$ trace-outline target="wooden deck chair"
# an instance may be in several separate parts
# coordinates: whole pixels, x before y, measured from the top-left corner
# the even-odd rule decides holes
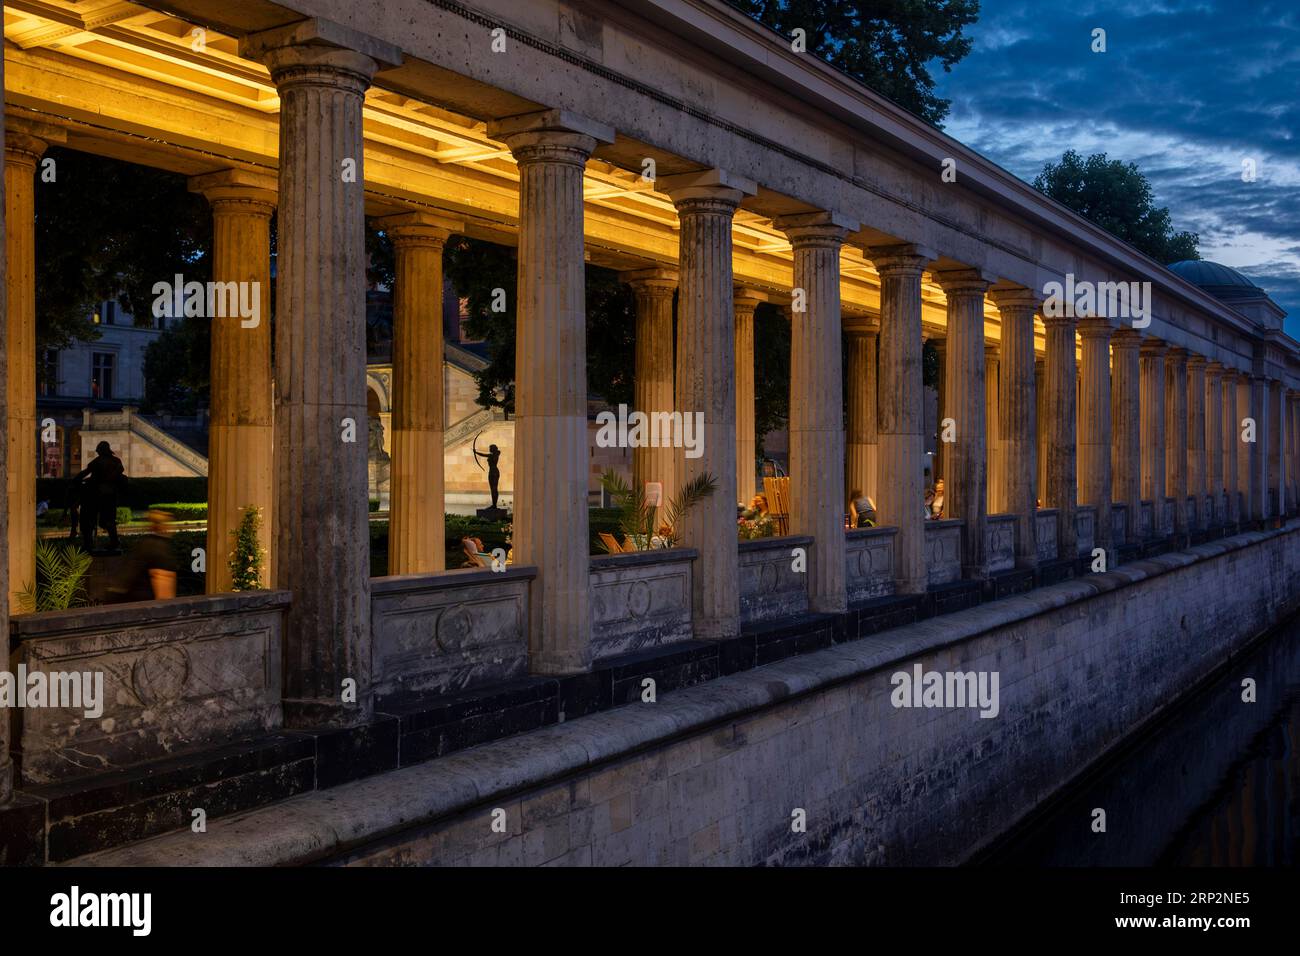
[[[615,554],[622,552],[622,548],[615,537],[611,534],[607,532],[599,532],[599,537],[601,541],[605,546],[608,553]]]
[[[636,541],[630,536],[625,534],[623,540],[622,548],[621,550],[626,553],[635,553],[639,551]]]

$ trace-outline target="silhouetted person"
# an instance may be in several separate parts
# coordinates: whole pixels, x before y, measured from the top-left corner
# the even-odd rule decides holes
[[[96,458],[74,478],[74,482],[81,482],[80,493],[81,527],[84,547],[87,552],[91,551],[94,543],[96,518],[109,537],[108,548],[116,551],[120,546],[116,523],[116,513],[118,496],[125,482],[124,468],[119,458],[113,454],[108,441],[101,441],[96,448]]]
[[[498,507],[498,498],[499,492],[498,487],[500,475],[498,464],[501,453],[497,445],[491,443],[488,454],[474,450],[475,456],[486,460],[488,464],[488,469],[487,473],[491,496],[491,508],[495,511]]]
[[[176,562],[170,540],[170,513],[158,510],[149,510],[148,515],[150,530],[133,544],[120,582],[114,590],[118,600],[128,602],[168,599],[176,597]]]

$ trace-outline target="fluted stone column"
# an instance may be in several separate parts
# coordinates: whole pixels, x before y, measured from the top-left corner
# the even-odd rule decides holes
[[[189,189],[206,197],[213,216],[212,278],[215,282],[247,284],[249,297],[255,287],[259,308],[257,324],[236,315],[210,317],[211,395],[208,458],[208,509],[206,541],[206,592],[215,593],[231,590],[230,557],[234,549],[234,536],[247,507],[260,509],[259,546],[263,549],[262,586],[274,581],[272,532],[274,528],[273,405],[271,364],[270,223],[276,201],[276,178],[236,168],[190,178]]]
[[[878,328],[861,330],[848,333],[847,373],[846,472],[846,494],[859,489],[878,502],[877,452],[877,365]]]
[[[283,639],[284,713],[288,726],[347,726],[367,721],[372,714],[366,404],[364,189],[362,109],[365,89],[379,66],[401,62],[399,49],[325,21],[309,20],[242,38],[240,55],[266,64],[280,97],[278,246],[275,360],[275,585],[293,592]]]
[[[0,476],[8,476],[8,347],[7,282],[0,284]],[[0,716],[0,807],[12,798],[13,767],[10,755],[10,721],[7,714]],[[0,165],[0,266],[4,267],[7,277],[7,194],[4,167]],[[9,588],[9,565],[8,518],[9,508],[0,506],[0,542],[5,542],[5,547],[0,549],[0,585]],[[0,599],[0,635],[9,635],[9,601]],[[0,97],[0,164],[4,163],[6,141],[3,97]],[[0,54],[0,90],[4,84],[4,57]]]
[[[647,414],[671,413],[675,408],[674,382],[673,297],[677,289],[678,277],[675,270],[654,268],[623,274],[621,278],[632,286],[636,299],[636,318],[634,407]],[[643,489],[647,482],[662,483],[661,509],[676,495],[675,472],[676,450],[670,445],[653,446],[644,445],[633,448],[633,469],[634,487]]]
[[[1241,521],[1240,491],[1241,487],[1239,458],[1240,454],[1238,398],[1242,375],[1234,369],[1229,369],[1223,375],[1223,408],[1221,437],[1223,456],[1222,466],[1228,503],[1226,521],[1235,525]]]
[[[1047,485],[1047,447],[1048,423],[1046,393],[1046,359],[1035,357],[1035,391],[1036,401],[1035,416],[1036,438],[1036,493],[1040,501],[1045,497]]]
[[[1287,513],[1287,457],[1285,451],[1287,420],[1287,411],[1284,396],[1284,387],[1281,381],[1274,379],[1269,382],[1269,410],[1270,426],[1269,449],[1269,484],[1276,501],[1272,514],[1284,519]]]
[[[684,414],[703,413],[703,454],[696,458],[678,457],[679,481],[684,484],[708,473],[718,481],[717,491],[686,515],[682,523],[682,542],[700,552],[693,571],[693,626],[697,639],[726,639],[739,634],[738,538],[736,531],[736,413],[734,301],[731,229],[736,208],[744,196],[757,190],[753,182],[717,169],[659,179],[657,187],[671,195],[680,221],[677,374],[677,406]]]
[[[985,409],[987,477],[987,507],[990,514],[1004,513],[1003,494],[1003,466],[1000,439],[999,389],[1000,385],[1000,346],[986,343],[984,350],[985,372]]]
[[[1222,380],[1223,366],[1216,361],[1206,366],[1205,397],[1204,401],[1207,489],[1214,506],[1213,523],[1219,525],[1224,523],[1223,504],[1224,481],[1223,470],[1223,389]]]
[[[1190,531],[1185,510],[1188,494],[1188,425],[1187,350],[1175,347],[1170,348],[1166,356],[1166,495],[1175,501],[1175,520],[1173,532],[1184,538]]]
[[[1001,353],[998,403],[1003,489],[998,497],[1001,509],[1016,516],[1017,567],[1037,566],[1038,428],[1039,387],[1034,349],[1034,314],[1039,301],[1028,289],[994,290],[992,296],[1001,316]]]
[[[1288,459],[1288,472],[1289,484],[1288,501],[1293,512],[1297,511],[1297,503],[1300,503],[1300,396],[1296,391],[1292,390],[1287,392],[1287,427],[1289,452]]]
[[[1254,395],[1253,375],[1248,372],[1238,372],[1237,409],[1233,438],[1237,462],[1239,491],[1241,496],[1241,522],[1246,523],[1256,519],[1257,489],[1257,479],[1255,457],[1258,444],[1258,423],[1254,418],[1256,412],[1253,407]],[[1252,442],[1245,441],[1247,419],[1253,423],[1256,441]]]
[[[393,293],[393,403],[391,435],[390,502],[388,569],[390,574],[420,574],[445,570],[444,396],[442,303],[443,295],[443,250],[450,233],[464,228],[461,223],[421,211],[385,217],[377,223],[391,240],[395,256],[395,279]]]
[[[1271,517],[1271,503],[1268,487],[1270,424],[1268,410],[1268,382],[1264,376],[1252,374],[1249,379],[1248,417],[1253,418],[1255,425],[1255,442],[1247,443],[1249,460],[1248,464],[1250,479],[1250,517],[1257,522]]]
[[[1045,443],[1046,467],[1045,507],[1057,509],[1059,558],[1073,560],[1077,553],[1076,394],[1078,386],[1076,368],[1075,329],[1076,320],[1070,315],[1044,316],[1046,332],[1045,385],[1045,409],[1047,432]]]
[[[937,399],[937,434],[927,437],[927,443],[932,436],[935,442],[935,452],[933,458],[933,472],[930,483],[937,486],[938,479],[947,479],[948,463],[947,445],[942,441],[943,423],[944,418],[950,417],[947,389],[947,343],[944,337],[933,337],[932,340],[937,359],[936,395]],[[947,504],[950,499],[945,497],[943,517],[948,518],[952,513]]]
[[[18,611],[17,596],[27,585],[35,583],[37,440],[36,408],[35,193],[35,170],[50,140],[33,134],[42,127],[9,118],[5,135],[4,160],[7,268],[5,278],[7,301],[7,404],[8,450],[7,494],[8,606],[11,611]],[[50,128],[50,138],[59,131]]]
[[[1121,328],[1111,336],[1111,384],[1112,444],[1111,455],[1113,490],[1113,499],[1126,505],[1125,543],[1130,545],[1138,541],[1141,531],[1142,470],[1140,357],[1141,335],[1133,329]]]
[[[822,212],[779,217],[774,224],[788,235],[793,247],[793,288],[803,290],[806,312],[792,311],[791,367],[789,417],[791,491],[791,532],[814,536],[809,587],[810,609],[819,613],[838,612],[847,609],[844,519],[845,503],[841,465],[844,459],[840,277],[839,253],[846,235],[859,224]]]
[[[945,453],[945,515],[961,519],[964,527],[962,550],[963,577],[982,577],[987,575],[986,535],[988,498],[987,477],[987,406],[984,333],[984,295],[990,283],[978,270],[964,270],[937,272],[936,277],[947,298],[947,336],[945,353],[946,409],[942,416],[954,419],[955,434]]]
[[[1083,318],[1077,324],[1082,341],[1080,371],[1081,377],[1078,442],[1080,503],[1094,506],[1096,510],[1094,548],[1104,548],[1108,555],[1108,566],[1114,563],[1113,525],[1111,518],[1111,507],[1113,499],[1111,382],[1109,344],[1114,328],[1104,318]]]
[[[897,590],[901,593],[923,593],[927,586],[927,568],[924,549],[924,492],[923,481],[924,437],[921,301],[921,276],[926,263],[936,255],[912,244],[867,250],[881,278],[881,321],[879,365],[879,394],[889,398],[878,403],[878,489],[877,510],[880,525],[896,527],[894,565]]]
[[[1203,530],[1206,526],[1205,503],[1208,487],[1207,478],[1205,397],[1207,360],[1203,356],[1194,354],[1189,357],[1187,364],[1188,382],[1187,386],[1188,420],[1188,495],[1195,500],[1196,530]]]
[[[756,492],[757,468],[755,421],[755,388],[754,315],[760,300],[737,290],[734,299],[735,334],[736,428],[737,495],[739,503],[747,507]]]
[[[1165,374],[1167,348],[1158,339],[1143,339],[1140,348],[1141,404],[1141,492],[1143,499],[1152,502],[1152,537],[1161,537],[1173,530],[1164,526],[1164,503],[1167,493],[1165,436],[1166,414],[1166,397]]]
[[[587,393],[586,362],[583,176],[586,162],[599,142],[613,142],[613,129],[565,112],[550,110],[489,123],[488,135],[509,145],[520,172],[514,502],[512,537],[515,564],[537,566],[530,599],[530,665],[533,673],[558,674],[588,670],[593,659],[590,645]]]

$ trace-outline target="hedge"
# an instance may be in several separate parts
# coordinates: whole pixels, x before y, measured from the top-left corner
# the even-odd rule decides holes
[[[152,510],[159,510],[171,513],[174,520],[181,521],[206,520],[208,512],[208,504],[204,502],[170,502],[166,503],[155,503],[148,506]]]
[[[128,477],[118,502],[134,510],[146,510],[152,502],[164,501],[183,502],[207,502],[207,477]],[[71,478],[37,478],[37,501],[47,500],[52,510],[66,507]]]

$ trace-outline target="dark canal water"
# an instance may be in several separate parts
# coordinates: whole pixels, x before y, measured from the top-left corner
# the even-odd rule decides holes
[[[1068,792],[1057,797],[975,863],[988,865],[1061,866],[1294,866],[1300,863],[1300,618],[1295,618],[1174,708],[1157,726],[1126,744]],[[1243,681],[1248,676],[1256,682],[1256,703],[1243,703]],[[1106,833],[1093,833],[1093,814],[1096,807],[1106,810]]]

